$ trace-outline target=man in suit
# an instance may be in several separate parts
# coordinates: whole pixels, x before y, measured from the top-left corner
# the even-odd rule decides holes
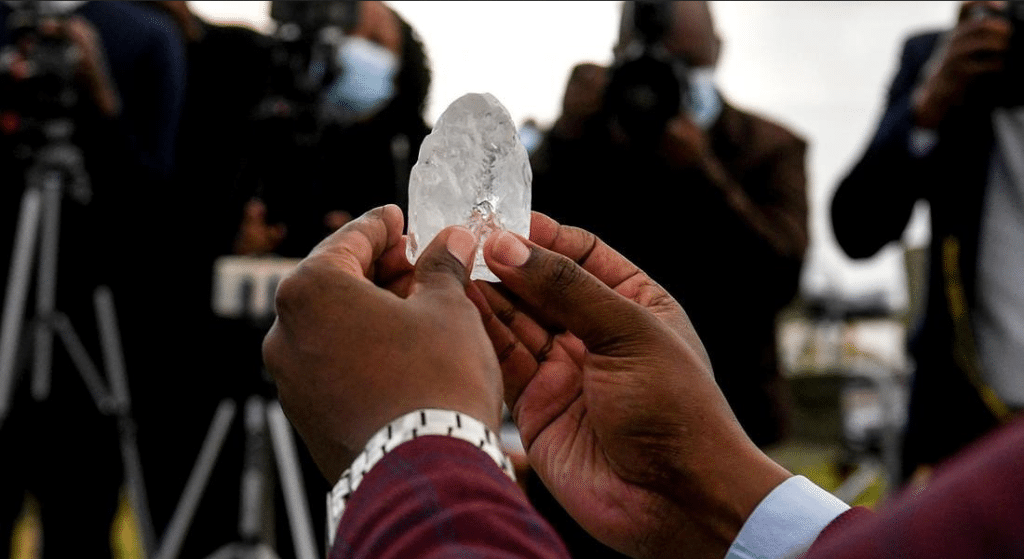
[[[777,443],[784,435],[787,421],[787,395],[780,376],[775,337],[776,315],[796,294],[808,238],[804,140],[782,126],[730,104],[717,89],[713,78],[722,45],[707,2],[624,2],[620,35],[611,69],[584,63],[574,68],[566,88],[562,112],[532,158],[534,209],[594,232],[650,274],[686,308],[714,364],[724,372],[719,384],[743,426],[758,445]],[[632,92],[638,83],[658,84],[659,71],[636,56],[646,47],[679,75],[676,97],[682,97],[658,119],[648,116],[658,109],[636,110]],[[672,245],[675,258],[665,258],[662,248],[648,242],[652,234]],[[660,35],[647,29],[656,24],[666,28]],[[671,87],[657,96],[670,96]],[[737,351],[736,339],[745,340]]]
[[[748,435],[762,448],[784,439],[788,427],[789,397],[777,354],[776,316],[796,296],[808,238],[805,159],[807,143],[785,127],[730,103],[715,86],[714,73],[722,46],[707,2],[624,2],[619,36],[611,68],[585,63],[574,67],[566,87],[562,112],[530,161],[534,170],[533,207],[559,220],[591,230],[642,268],[684,306],[719,375],[719,386]],[[566,539],[575,557],[608,555],[568,519],[532,475],[525,479],[531,499]],[[672,258],[649,240],[661,238],[672,247]],[[665,68],[673,69],[675,83],[661,85]],[[659,100],[649,107],[648,96]]]
[[[265,359],[278,384],[282,404],[334,488],[330,504],[333,557],[443,557],[458,556],[564,558],[568,554],[551,529],[529,505],[508,474],[511,468],[494,441],[503,397],[512,410],[533,468],[574,518],[599,540],[632,557],[822,557],[1018,557],[1024,548],[1024,423],[1017,422],[953,465],[922,493],[912,493],[882,515],[851,508],[770,460],[746,437],[717,387],[706,353],[681,307],[648,276],[593,235],[534,213],[529,241],[507,232],[492,236],[484,247],[488,266],[502,281],[504,289],[468,279],[476,242],[469,230],[456,226],[440,232],[413,267],[404,259],[403,218],[396,205],[369,212],[324,241],[279,287],[277,321],[263,344]]]
[[[965,2],[953,30],[916,35],[906,42],[882,120],[865,154],[841,183],[832,202],[832,221],[837,241],[852,258],[870,257],[886,244],[900,238],[918,199],[930,204],[932,232],[928,298],[924,317],[910,344],[916,364],[904,450],[904,474],[908,475],[921,466],[934,465],[1024,408],[1024,381],[1019,368],[1024,356],[1024,276],[1024,156],[1020,146],[1024,144],[1024,93],[1012,85],[1020,76],[1019,60],[1024,50],[1011,48],[1012,28],[1000,2]]]

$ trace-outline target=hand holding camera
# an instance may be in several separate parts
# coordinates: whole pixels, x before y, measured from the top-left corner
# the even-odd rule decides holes
[[[914,108],[917,124],[925,128],[936,129],[955,106],[962,104],[971,90],[977,85],[1007,72],[1010,66],[1013,52],[1011,44],[1017,19],[1015,2],[1008,3],[972,1],[964,3],[961,7],[957,25],[915,95]],[[1014,105],[1024,101],[1024,97],[1017,97],[1010,92],[1003,91],[1004,97],[1001,101],[1012,101]],[[997,82],[989,81],[992,86]]]
[[[10,16],[8,22],[13,42],[0,53],[0,88],[7,92],[1,108],[7,116],[4,134],[19,134],[27,132],[29,137],[48,121],[73,117],[73,111],[83,99],[95,106],[102,115],[113,117],[120,115],[120,98],[109,72],[102,42],[96,29],[83,18],[59,11],[55,5],[28,2]]]
[[[120,98],[110,74],[102,42],[95,28],[82,17],[74,16],[63,20],[46,20],[41,30],[44,35],[60,37],[69,42],[79,53],[76,68],[76,76],[80,81],[96,106],[104,116],[117,117],[121,109]]]

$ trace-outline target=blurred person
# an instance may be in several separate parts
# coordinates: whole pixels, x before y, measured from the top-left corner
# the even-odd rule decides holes
[[[302,435],[326,478],[336,483],[330,498],[331,557],[568,557],[566,549],[508,476],[511,466],[494,443],[503,400],[512,409],[531,463],[566,509],[597,538],[630,557],[763,558],[924,557],[1011,558],[1024,552],[1024,423],[1018,421],[952,463],[924,491],[912,491],[878,514],[846,505],[800,476],[793,476],[761,452],[745,434],[716,385],[711,363],[683,309],[660,285],[594,235],[534,212],[529,240],[507,232],[490,236],[483,248],[488,267],[503,281],[500,285],[468,281],[477,241],[465,227],[449,227],[438,234],[413,267],[405,258],[402,213],[390,205],[368,213],[325,239],[280,286],[277,321],[264,342],[264,358],[279,387],[283,407]]]
[[[184,1],[135,2],[148,13],[167,15],[176,24],[187,61],[186,87],[172,176],[172,192],[159,209],[166,222],[176,225],[151,232],[151,241],[165,262],[165,272],[143,288],[158,295],[162,311],[153,326],[147,344],[138,351],[151,357],[147,376],[133,384],[140,446],[152,518],[157,534],[165,534],[221,400],[232,399],[241,407],[250,394],[272,396],[272,389],[264,378],[258,347],[266,328],[249,320],[217,317],[212,307],[216,260],[223,255],[263,253],[270,248],[238,246],[252,189],[242,178],[256,148],[252,144],[256,112],[266,93],[273,45],[271,38],[241,25],[218,25],[198,17]],[[240,481],[243,470],[245,436],[240,414],[231,428],[181,548],[182,557],[204,557],[239,539]],[[320,486],[311,505],[323,507]],[[194,350],[181,353],[182,345]]]
[[[192,13],[186,2],[141,2],[171,15],[179,27],[187,48],[189,75],[174,178],[177,194],[164,210],[185,222],[168,237],[167,257],[175,272],[167,275],[168,308],[175,309],[164,323],[163,347],[153,353],[167,356],[157,367],[170,374],[158,374],[138,390],[149,405],[139,414],[154,520],[159,531],[168,523],[219,401],[229,397],[241,403],[251,393],[273,398],[272,386],[263,377],[258,346],[267,326],[260,321],[217,318],[211,311],[213,264],[221,254],[302,256],[327,232],[374,205],[397,201],[397,183],[404,183],[426,129],[422,116],[430,74],[424,50],[411,28],[381,2],[340,2],[342,10],[331,13],[322,10],[329,2],[270,4],[279,26],[299,25],[300,35],[296,40],[283,31],[271,38],[242,27],[210,24]],[[238,540],[239,490],[245,443],[241,421],[235,422],[189,530],[182,554],[200,557]],[[345,34],[337,49],[342,75],[308,96],[302,74],[294,72],[293,62],[312,56],[322,35],[338,25]],[[325,484],[316,474],[305,476],[306,501],[314,516],[323,516]],[[276,551],[286,557],[292,548],[282,500],[274,505],[278,535]],[[167,346],[170,342],[198,347],[206,358],[200,367]],[[298,455],[308,474],[316,469],[302,447]],[[313,523],[317,543],[323,541],[323,524]],[[325,106],[332,109],[330,116],[320,112]]]
[[[562,112],[532,158],[534,209],[595,232],[643,268],[685,307],[719,375],[717,381],[743,427],[759,447],[778,443],[785,437],[788,423],[788,394],[781,375],[776,346],[776,316],[796,295],[808,237],[804,141],[782,126],[731,105],[715,87],[714,72],[722,47],[707,2],[625,2],[612,68],[582,62],[572,70],[563,100]],[[537,482],[532,498],[562,529],[577,531]],[[671,253],[649,242],[652,236],[671,244]]]
[[[26,171],[55,139],[41,133],[51,124],[70,122],[70,142],[82,160],[69,159],[62,201],[56,289],[56,309],[68,316],[91,359],[104,373],[105,369],[95,327],[93,293],[98,284],[111,286],[125,353],[147,334],[153,300],[139,296],[138,286],[152,280],[159,256],[138,250],[137,235],[146,235],[159,215],[159,200],[166,196],[184,84],[183,57],[173,25],[167,20],[124,3],[88,2],[4,2],[0,4],[0,44],[8,48],[1,97],[3,112],[0,157],[0,263],[0,281],[6,288],[21,199],[28,185]],[[110,556],[111,526],[123,483],[115,417],[99,412],[62,343],[55,342],[52,349],[51,386],[47,399],[36,403],[30,393],[33,343],[25,328],[17,357],[12,408],[0,427],[0,538],[9,550],[12,526],[28,492],[39,502],[43,557]],[[76,56],[56,59],[69,66],[71,95],[48,97],[58,83],[34,81],[33,70],[46,67],[44,44],[62,45]],[[44,17],[14,44],[14,14],[27,14],[34,5]],[[128,358],[129,384],[146,376],[145,363]],[[26,306],[26,325],[34,314],[31,303]],[[88,186],[86,195],[71,185]],[[27,301],[35,301],[34,287]]]
[[[1024,111],[1024,93],[1018,85],[1024,54],[1016,26],[1021,19],[1018,3],[964,2],[954,28],[915,35],[906,40],[881,121],[865,153],[839,185],[832,202],[832,220],[837,241],[851,258],[867,258],[902,235],[917,200],[927,200],[931,211],[931,239],[927,297],[924,314],[909,340],[915,367],[903,453],[904,476],[909,479],[916,471],[922,473],[1024,408],[1024,378],[1019,367],[1024,357],[1024,194]]]
[[[649,4],[626,2],[613,69],[587,63],[574,67],[563,99],[563,110],[532,160],[534,167],[534,207],[582,226],[605,238],[643,268],[685,306],[713,361],[726,373],[719,381],[738,418],[759,446],[778,442],[784,433],[785,414],[775,346],[775,317],[796,293],[807,240],[807,214],[804,141],[778,125],[731,106],[714,87],[713,73],[721,47],[707,2],[676,2],[665,4],[666,30],[656,46],[670,64],[685,67],[690,102],[672,108],[661,128],[646,130],[624,128],[626,116],[614,107],[610,80],[657,80],[654,71],[632,65],[634,76],[623,75],[640,42],[632,20]],[[650,231],[663,232],[674,248],[671,259],[648,242]],[[745,345],[741,352],[734,347],[737,338]]]
[[[318,91],[316,113],[311,124],[296,117],[285,123],[269,117],[247,176],[257,184],[254,199],[248,204],[238,245],[260,247],[285,256],[304,256],[318,241],[356,215],[387,202],[407,206],[408,177],[424,137],[430,132],[424,116],[431,75],[429,59],[420,36],[401,16],[381,1],[355,1],[354,20],[335,52],[341,75]]]

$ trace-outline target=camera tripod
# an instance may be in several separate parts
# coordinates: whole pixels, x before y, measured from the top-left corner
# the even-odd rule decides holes
[[[272,559],[278,557],[268,542],[270,530],[264,521],[264,514],[273,498],[270,457],[272,450],[285,499],[296,559],[317,559],[309,513],[304,500],[304,487],[289,423],[277,402],[254,395],[248,398],[244,409],[245,441],[245,458],[241,478],[240,511],[238,528],[240,540],[225,545],[210,555],[210,559]],[[231,398],[220,401],[197,459],[155,558],[170,559],[177,557],[202,496],[237,412],[237,405]]]
[[[91,358],[67,315],[56,308],[57,271],[62,199],[69,193],[80,202],[86,203],[91,194],[80,151],[69,141],[72,125],[68,120],[53,120],[43,127],[49,142],[37,151],[33,162],[26,174],[26,188],[22,199],[5,296],[5,303],[0,330],[0,426],[4,423],[10,410],[16,378],[16,364],[22,333],[31,333],[31,391],[34,401],[45,401],[50,394],[54,339],[63,344],[98,410],[105,415],[116,417],[123,463],[130,502],[138,517],[143,548],[150,549],[155,539],[149,517],[130,401],[121,343],[112,295],[108,287],[101,286],[93,293],[104,363],[111,387],[105,386],[98,367]],[[25,313],[30,277],[35,272],[35,317],[26,324]]]
[[[245,427],[244,458],[241,476],[238,541],[226,544],[211,555],[211,559],[260,559],[277,557],[269,543],[273,539],[271,527],[264,520],[273,508],[273,476],[281,483],[296,559],[317,559],[317,554],[301,470],[290,425],[277,401],[254,394],[246,399],[243,422]],[[213,307],[216,315],[262,332],[273,320],[273,294],[280,280],[298,261],[291,259],[238,257],[220,257],[215,266]],[[172,559],[177,557],[237,413],[237,402],[226,397],[218,405],[181,497],[171,519],[155,559]]]

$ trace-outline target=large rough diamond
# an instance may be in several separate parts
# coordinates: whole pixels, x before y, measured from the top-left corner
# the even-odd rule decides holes
[[[480,241],[471,278],[492,281],[499,281],[484,263],[482,248],[487,237],[495,231],[506,230],[528,237],[530,221],[532,171],[527,154],[509,114],[502,104],[492,95],[469,93],[454,101],[441,116],[432,132],[422,142],[417,162],[411,172],[409,188],[408,236],[407,255],[410,262],[415,262],[419,254],[442,229],[451,225],[463,225],[472,230]]]

